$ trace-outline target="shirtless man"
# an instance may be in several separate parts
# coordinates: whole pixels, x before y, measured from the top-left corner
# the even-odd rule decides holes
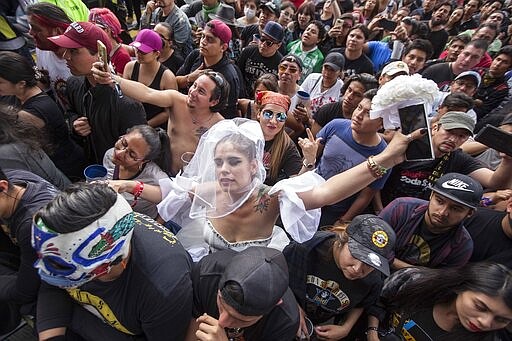
[[[218,112],[225,107],[229,91],[229,85],[221,74],[210,70],[203,70],[200,76],[196,79],[186,95],[174,90],[154,90],[141,83],[125,79],[119,76],[106,73],[100,70],[101,62],[94,64],[92,71],[97,82],[105,84],[114,82],[119,84],[124,94],[134,99],[162,107],[168,107],[169,115],[167,132],[169,136],[172,161],[171,169],[172,175],[176,175],[183,167],[187,153],[194,153],[198,144],[201,135],[216,123],[225,118]]]

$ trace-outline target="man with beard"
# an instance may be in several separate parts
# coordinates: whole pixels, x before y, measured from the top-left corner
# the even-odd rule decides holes
[[[101,83],[106,84],[118,82],[124,94],[143,102],[168,108],[169,112],[169,117],[167,125],[172,160],[171,169],[172,175],[176,175],[183,167],[186,161],[184,157],[189,154],[194,153],[200,138],[208,129],[224,117],[218,111],[225,107],[229,91],[229,85],[221,74],[210,70],[202,70],[199,76],[188,90],[188,96],[173,90],[157,90],[150,88],[139,82],[123,79],[119,76],[113,76],[109,73],[104,72],[95,67],[93,73],[96,80]]]
[[[65,12],[59,6],[44,2],[29,5],[26,10],[27,18],[30,28],[29,33],[33,39],[36,46],[36,64],[39,69],[47,71],[50,79],[50,89],[45,89],[52,98],[64,109],[68,109],[65,92],[67,79],[71,76],[71,72],[66,65],[66,61],[63,56],[66,49],[56,45],[47,38],[63,34],[71,22]]]
[[[443,115],[431,128],[432,142],[435,160],[409,162],[407,161],[394,167],[390,176],[381,194],[382,201],[384,205],[399,197],[415,197],[427,200],[430,196],[430,186],[443,174],[450,172],[457,172],[467,175],[477,181],[485,188],[507,188],[512,186],[512,179],[510,175],[512,171],[512,158],[504,156],[498,168],[494,171],[489,169],[459,148],[472,134],[475,124],[472,118],[463,112],[450,111]]]
[[[174,44],[177,50],[181,52],[183,56],[187,56],[193,48],[191,26],[185,13],[179,8],[175,4],[174,0],[159,0],[155,1],[147,1],[146,9],[142,15],[140,21],[141,22],[140,29],[149,28],[153,29],[159,22],[166,22],[171,26],[174,34]]]
[[[434,52],[433,51],[433,55],[436,59],[443,50],[448,40],[449,34],[444,28],[445,23],[447,22],[449,17],[452,10],[452,5],[448,2],[437,4],[431,18],[428,23],[429,32],[428,33],[427,38],[432,44]]]
[[[448,91],[450,84],[457,76],[466,71],[468,71],[475,67],[480,60],[484,55],[489,44],[483,40],[479,39],[470,41],[454,62],[445,62],[432,65],[424,69],[422,76],[433,81],[437,84],[440,91]]]
[[[411,266],[424,266],[433,268],[459,266],[465,265],[471,256],[473,249],[473,242],[463,223],[465,219],[471,216],[479,205],[483,192],[482,186],[478,182],[467,176],[457,173],[447,173],[438,179],[431,187],[432,193],[429,201],[415,198],[398,198],[385,207],[379,216],[393,227],[396,233],[395,258],[391,267],[395,270]]]

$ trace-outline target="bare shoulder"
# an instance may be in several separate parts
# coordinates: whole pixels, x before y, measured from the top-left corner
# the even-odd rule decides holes
[[[254,211],[262,213],[265,211],[272,210],[276,209],[278,202],[278,198],[277,194],[269,194],[271,187],[263,184],[256,188],[254,192],[255,193],[253,203]]]

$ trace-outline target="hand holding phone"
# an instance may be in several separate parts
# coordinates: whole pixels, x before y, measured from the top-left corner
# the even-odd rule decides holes
[[[106,46],[105,45],[102,41],[98,40],[97,39],[98,58],[103,64],[103,68],[102,68],[104,72],[108,72],[109,70],[109,58]]]
[[[494,126],[487,124],[475,137],[475,141],[479,142],[491,148],[503,153],[507,154],[508,156],[512,156],[512,134]]]
[[[391,20],[384,18],[383,18],[379,20],[377,24],[377,27],[380,27],[387,31],[391,31],[390,32],[394,31],[397,26],[397,23]]]

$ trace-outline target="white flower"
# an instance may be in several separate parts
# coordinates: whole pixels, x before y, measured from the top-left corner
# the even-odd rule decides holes
[[[405,100],[411,100],[416,99],[423,102],[429,103],[433,103],[439,92],[436,83],[431,80],[423,78],[418,73],[411,76],[399,76],[383,85],[378,91],[372,102],[372,111],[376,111],[384,109],[389,106]]]
[[[370,113],[370,117],[374,119],[379,117],[383,117],[383,124],[385,129],[389,129],[400,126],[398,114],[398,108],[408,105],[421,104],[425,104],[425,108],[430,108],[439,95],[439,91],[436,83],[431,80],[423,78],[418,73],[411,76],[402,75],[397,77],[383,85],[372,100],[372,105]]]

